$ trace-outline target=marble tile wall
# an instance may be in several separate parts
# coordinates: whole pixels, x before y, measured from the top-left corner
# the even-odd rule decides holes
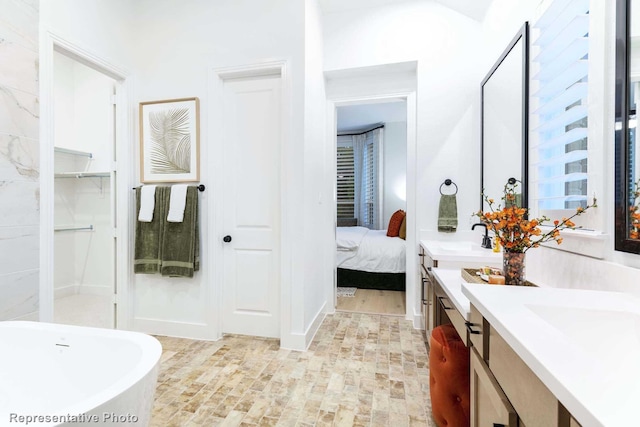
[[[39,0],[0,0],[0,90],[0,321],[31,315],[38,310],[39,272],[39,142],[38,54]]]

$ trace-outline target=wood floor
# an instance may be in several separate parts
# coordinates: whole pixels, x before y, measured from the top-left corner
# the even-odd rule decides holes
[[[405,291],[372,290],[370,289],[358,289],[354,297],[338,297],[336,310],[343,311],[404,316],[406,314],[405,295]]]

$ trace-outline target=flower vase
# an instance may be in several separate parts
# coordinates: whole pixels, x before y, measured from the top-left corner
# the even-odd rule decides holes
[[[504,252],[503,254],[503,270],[506,285],[525,286],[526,279],[525,278],[525,252]]]

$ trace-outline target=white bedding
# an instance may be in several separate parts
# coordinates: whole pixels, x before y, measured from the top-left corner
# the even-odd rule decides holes
[[[397,237],[386,237],[387,230],[369,230],[363,227],[338,227],[336,232],[338,245],[337,256],[337,264],[339,268],[369,272],[402,273],[406,272],[406,241]],[[355,247],[356,237],[362,234],[359,244]]]

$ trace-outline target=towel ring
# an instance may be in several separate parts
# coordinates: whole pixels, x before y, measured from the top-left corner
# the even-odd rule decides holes
[[[448,186],[452,184],[455,186],[455,191],[453,194],[453,195],[457,194],[458,190],[458,188],[456,184],[450,179],[446,179],[441,185],[439,189],[441,195],[444,195],[443,191],[442,193],[442,188],[444,185]]]

